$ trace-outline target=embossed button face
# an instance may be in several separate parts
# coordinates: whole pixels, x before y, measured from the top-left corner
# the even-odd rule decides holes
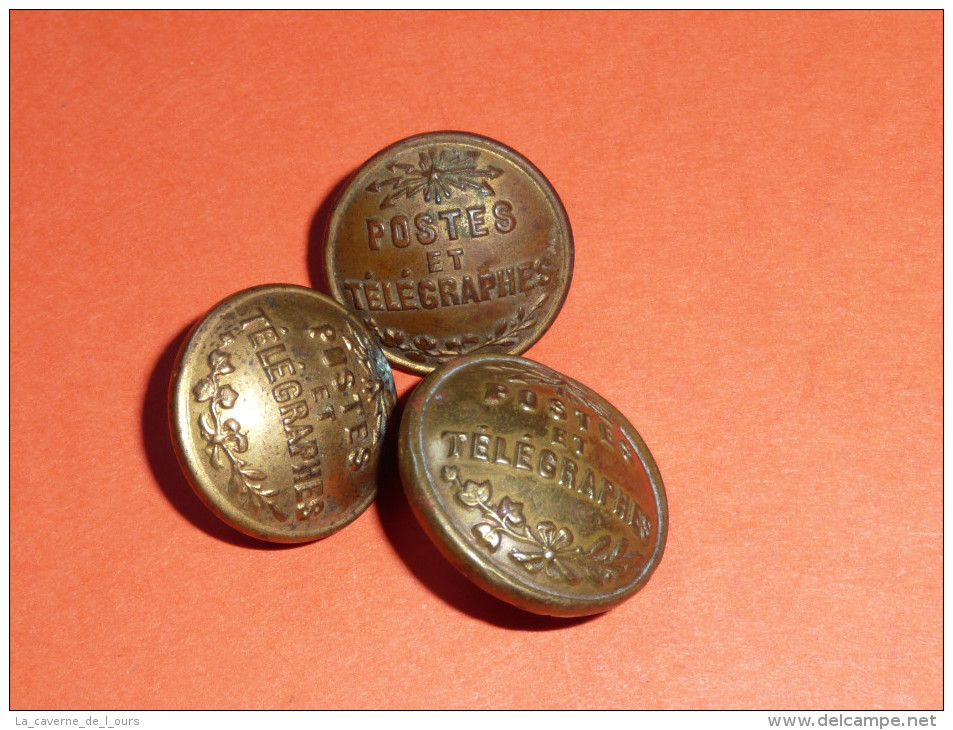
[[[381,151],[361,167],[338,196],[329,219],[325,245],[327,276],[332,295],[359,316],[378,338],[389,361],[404,369],[423,374],[464,353],[522,353],[552,324],[567,294],[573,266],[572,236],[566,212],[551,185],[528,160],[502,144],[479,136],[452,131],[413,136]]]
[[[396,398],[391,370],[378,347],[362,325],[336,302],[309,289],[290,285],[268,285],[239,292],[214,307],[187,337],[172,377],[170,420],[177,455],[198,495],[220,518],[248,535],[275,542],[302,542],[325,537],[353,521],[370,505],[376,494],[381,441]]]
[[[410,397],[400,428],[400,471],[410,504],[424,528],[444,554],[474,582],[498,597],[531,612],[561,616],[588,615],[612,608],[644,585],[661,558],[667,534],[667,506],[662,480],[647,446],[627,420],[601,397],[579,383],[535,362],[512,356],[478,355],[459,359],[425,378]]]

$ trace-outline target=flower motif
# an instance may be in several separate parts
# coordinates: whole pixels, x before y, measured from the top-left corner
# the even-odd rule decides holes
[[[234,419],[227,419],[222,426],[222,431],[207,437],[208,441],[205,450],[214,466],[219,469],[224,468],[233,453],[242,453],[247,451],[248,445],[247,436],[240,432],[240,423]]]
[[[566,528],[557,528],[554,523],[547,521],[536,525],[541,549],[537,551],[524,552],[516,550],[511,551],[512,557],[519,562],[529,571],[534,573],[543,570],[552,578],[572,582],[578,581],[578,576],[565,558],[569,548],[573,541],[573,534]]]
[[[238,421],[234,419],[229,419],[224,422],[223,427],[227,433],[224,436],[224,445],[232,451],[239,453],[247,452],[248,444],[247,436],[240,431],[240,425]]]
[[[495,195],[495,191],[487,181],[502,175],[503,171],[490,165],[484,168],[477,168],[478,152],[434,148],[420,154],[416,168],[411,164],[396,161],[386,166],[388,173],[397,176],[382,180],[376,180],[366,187],[367,192],[379,193],[390,187],[392,192],[384,197],[379,205],[382,210],[393,206],[401,196],[409,199],[421,192],[425,201],[440,204],[452,197],[452,190],[474,191],[482,195]]]

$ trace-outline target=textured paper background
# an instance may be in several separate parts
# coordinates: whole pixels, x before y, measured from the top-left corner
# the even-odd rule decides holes
[[[802,708],[935,709],[941,707],[941,345],[942,17],[940,13],[60,13],[14,12],[11,17],[11,708]],[[185,329],[221,297],[269,281],[321,286],[319,233],[334,186],[377,150],[411,133],[457,128],[487,135],[520,150],[546,174],[565,202],[576,238],[576,273],[562,315],[527,355],[594,386],[630,418],[654,452],[667,486],[672,519],[667,553],[648,587],[622,607],[594,619],[567,622],[524,615],[474,589],[441,558],[412,519],[391,462],[377,503],[353,525],[325,541],[288,549],[256,544],[221,524],[194,497],[173,458],[166,421],[167,379]],[[398,389],[406,394],[418,378],[397,373]]]

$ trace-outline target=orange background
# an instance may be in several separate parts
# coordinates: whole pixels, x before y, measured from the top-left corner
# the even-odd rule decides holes
[[[942,373],[942,16],[941,12],[600,13],[13,13],[11,17],[11,709],[312,708],[695,708],[936,709],[941,707]],[[562,315],[527,355],[594,387],[628,416],[652,449],[668,489],[671,523],[667,554],[646,589],[608,614],[587,620],[554,620],[521,613],[471,587],[430,545],[408,510],[391,453],[376,504],[355,523],[325,541],[289,548],[255,543],[217,521],[192,494],[174,459],[166,418],[169,371],[186,328],[225,295],[273,281],[322,286],[320,233],[334,186],[378,149],[413,133],[455,128],[494,137],[524,154],[544,172],[564,200],[575,234],[577,267]],[[398,390],[405,395],[419,379],[397,372]]]

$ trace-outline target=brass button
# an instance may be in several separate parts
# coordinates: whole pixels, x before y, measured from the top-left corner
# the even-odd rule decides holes
[[[407,138],[377,153],[356,172],[335,201],[326,231],[325,258],[328,282],[333,296],[358,315],[379,340],[388,359],[398,367],[423,374],[460,355],[480,352],[517,354],[525,351],[548,329],[565,300],[573,269],[573,243],[568,217],[554,189],[535,166],[517,152],[489,138],[458,132],[441,132]]]
[[[248,535],[275,542],[301,542],[323,538],[353,521],[370,505],[376,494],[381,441],[396,398],[391,371],[377,345],[360,323],[335,301],[309,289],[290,285],[268,285],[241,291],[218,304],[192,329],[178,357],[171,386],[170,421],[177,455],[196,493],[221,519]]]
[[[641,588],[661,560],[667,533],[667,503],[661,477],[648,447],[621,413],[589,388],[549,368],[526,359],[503,355],[477,355],[460,359],[427,376],[412,393],[401,424],[399,438],[400,471],[409,502],[425,530],[451,562],[478,585],[499,598],[531,612],[561,616],[577,616],[601,612],[615,606]]]

